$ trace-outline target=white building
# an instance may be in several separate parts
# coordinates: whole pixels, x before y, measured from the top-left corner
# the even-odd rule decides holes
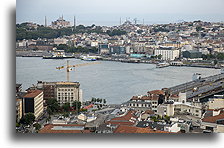
[[[183,114],[187,114],[195,116],[201,118],[202,115],[201,106],[192,104],[188,102],[183,103],[181,102],[177,102],[167,101],[166,103],[162,104],[157,107],[158,112],[157,114],[162,116],[166,115],[168,116],[172,116],[176,113]]]
[[[208,102],[207,103],[208,109],[215,109],[224,108],[224,99],[222,98],[210,98]]]
[[[54,44],[58,45],[61,44],[67,44],[67,39],[63,38],[54,38]]]
[[[175,59],[175,58],[179,58],[179,54],[180,54],[179,50],[175,49],[174,49],[171,47],[163,47],[161,45],[159,49],[155,49],[155,51],[154,55],[158,56],[161,55],[162,55],[162,60],[169,60],[171,61]]]
[[[82,102],[82,96],[79,96],[83,94],[82,93],[79,88],[80,84],[77,82],[56,82],[56,98],[60,105],[64,104],[65,103],[70,103],[71,106],[74,101],[78,101]]]

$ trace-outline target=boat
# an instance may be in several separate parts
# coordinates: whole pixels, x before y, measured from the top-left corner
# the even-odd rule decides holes
[[[168,67],[170,64],[166,62],[162,62],[164,63],[158,63],[156,66],[156,68],[161,68]]]
[[[81,60],[90,61],[96,61],[98,59],[94,56],[90,56],[89,55],[85,56],[80,56]]]
[[[51,52],[53,54],[49,56],[43,56],[43,59],[61,59],[70,58],[74,58],[74,56],[66,56],[64,50],[55,50]]]

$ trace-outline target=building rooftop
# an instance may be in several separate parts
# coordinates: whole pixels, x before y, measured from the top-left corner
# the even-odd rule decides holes
[[[41,93],[43,92],[40,90],[29,90],[29,92],[23,97],[26,98],[33,98],[37,96]]]
[[[224,121],[224,112],[222,112],[218,115],[214,116],[209,116],[202,119],[203,122],[216,123],[217,120],[223,119]]]
[[[171,133],[171,132],[156,130],[155,130],[148,128],[143,128],[131,126],[121,125],[120,125],[115,129],[114,133]]]
[[[69,124],[65,125],[58,124],[58,125],[49,124],[47,125],[38,132],[41,133],[90,133],[90,130],[86,130],[84,129],[84,125]]]
[[[151,90],[153,91],[148,91],[148,94],[161,95],[165,95],[165,94],[163,90]]]

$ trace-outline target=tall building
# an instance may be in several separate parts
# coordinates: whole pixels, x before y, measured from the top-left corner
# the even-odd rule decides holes
[[[80,96],[80,91],[79,86],[81,85],[77,82],[57,82],[56,85],[56,98],[60,105],[64,104],[65,103],[70,103],[71,106],[73,101],[78,101],[82,102],[82,98]]]
[[[51,99],[56,99],[60,105],[64,104],[65,103],[70,103],[71,106],[73,101],[78,101],[82,102],[82,91],[80,88],[80,83],[78,82],[38,82],[38,89],[42,89],[43,91],[44,96],[44,100]]]
[[[43,91],[39,90],[29,90],[27,94],[23,97],[24,101],[24,114],[29,113],[29,112],[33,113],[36,118],[40,117],[43,113]]]
[[[70,27],[71,26],[69,21],[64,20],[63,17],[64,16],[60,17],[55,21],[52,22],[51,27],[54,29],[58,29],[66,27]]]

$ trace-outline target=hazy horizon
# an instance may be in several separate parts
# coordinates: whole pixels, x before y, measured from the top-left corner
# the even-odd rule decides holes
[[[120,24],[120,17],[123,23],[128,17],[131,22],[134,18],[138,19],[137,23],[142,24],[144,18],[144,24],[152,24],[173,23],[181,21],[192,21],[199,20],[213,22],[224,22],[224,1],[220,0],[177,0],[139,0],[129,1],[125,0],[121,1],[117,0],[110,1],[106,0],[62,0],[40,0],[36,1],[32,0],[17,0],[16,13],[16,23],[30,22],[34,22],[43,25],[45,20],[45,15],[47,18],[47,24],[50,25],[52,21],[56,20],[63,15],[64,19],[68,21],[73,25],[73,19],[76,15],[76,24],[89,25],[95,24],[98,25],[112,26]]]

